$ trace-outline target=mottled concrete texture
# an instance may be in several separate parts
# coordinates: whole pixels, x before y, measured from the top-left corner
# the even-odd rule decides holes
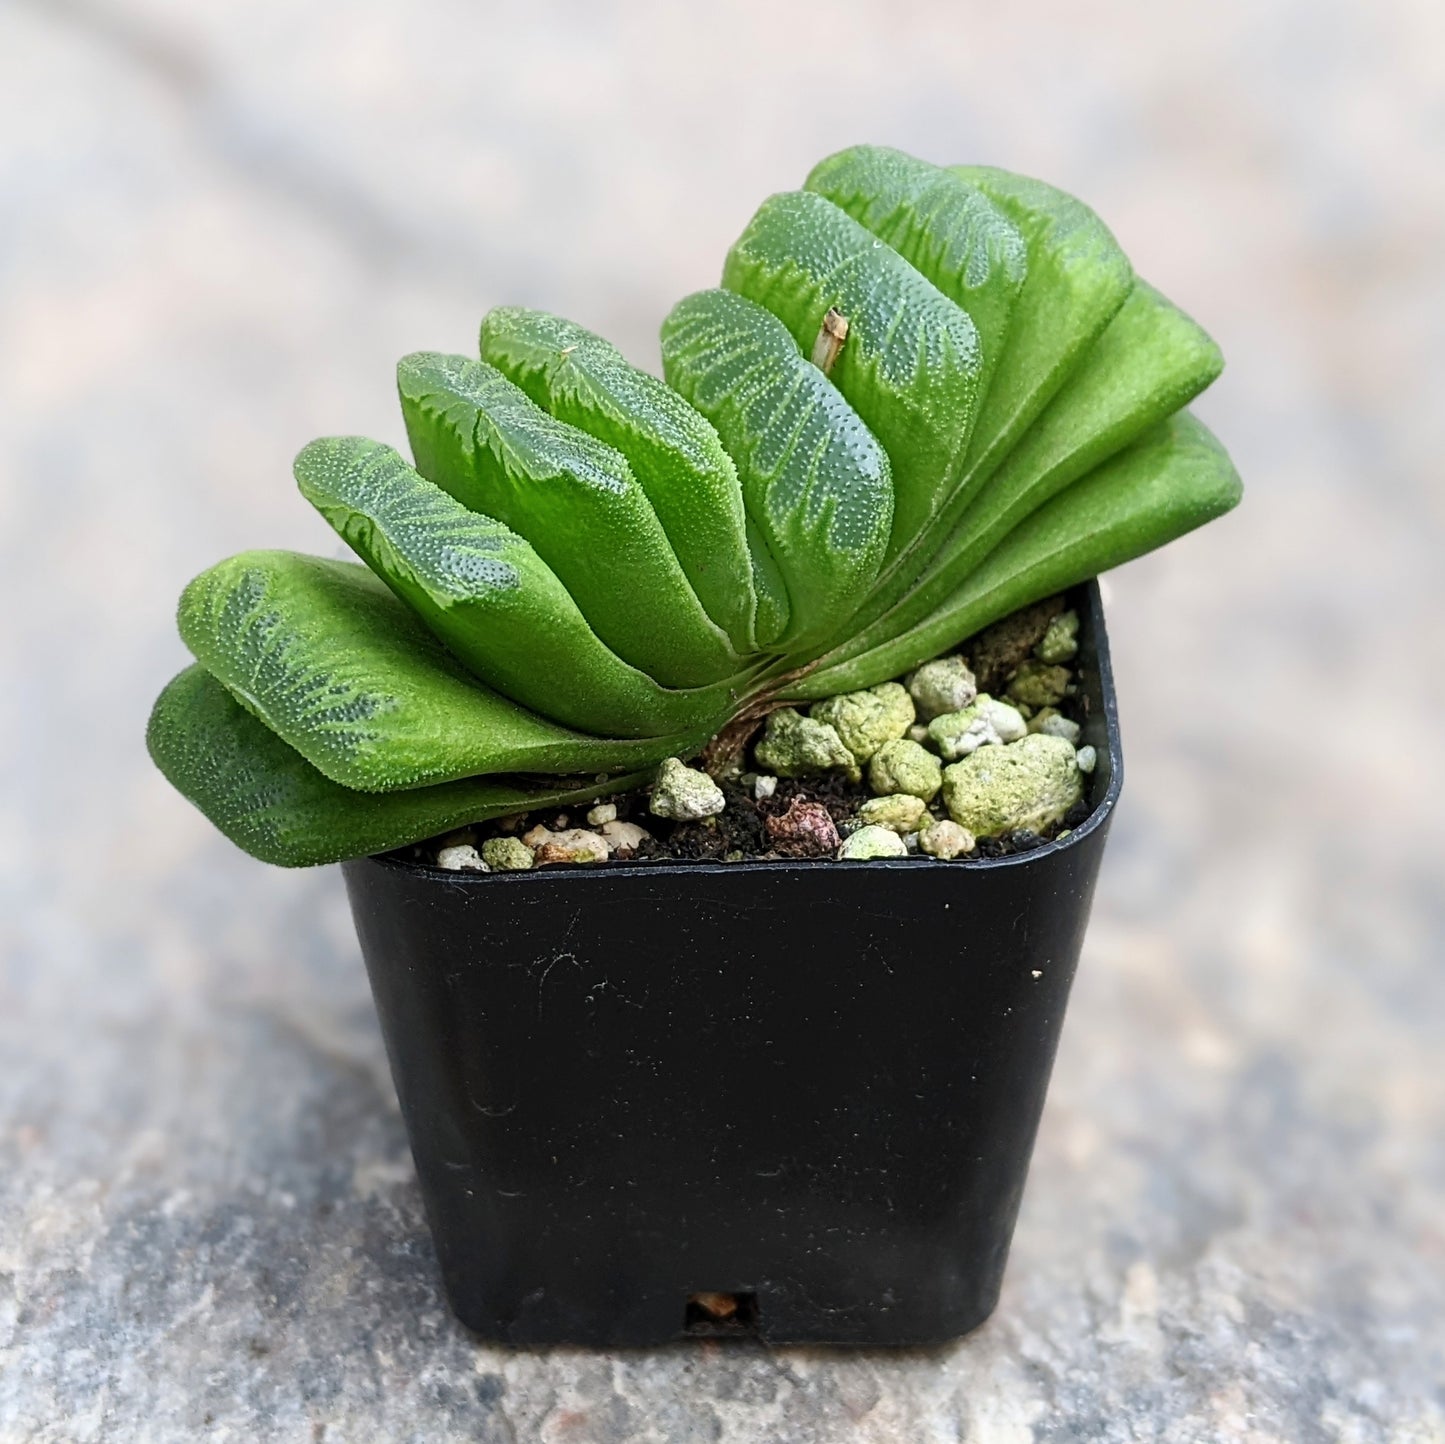
[[[1409,1441],[1445,1439],[1445,1173],[1442,660],[1445,414],[1445,11],[1429,0],[1032,4],[470,4],[463,0],[7,0],[0,5],[0,945],[0,1434],[4,1440],[957,1441]],[[642,360],[671,301],[715,278],[725,246],[763,194],[795,183],[821,154],[860,137],[1046,174],[1093,200],[1149,277],[1211,325],[1232,365],[1201,411],[1228,439],[1251,490],[1228,522],[1112,578],[1112,613],[1130,771],[999,1314],[970,1340],[933,1353],[882,1357],[692,1348],[618,1357],[479,1349],[449,1320],[337,875],[271,871],[233,852],[150,771],[139,740],[151,696],[183,658],[169,619],[181,583],[220,554],[257,544],[335,549],[289,485],[289,457],[314,433],[366,431],[397,441],[390,370],[405,350],[469,348],[482,310],[503,300],[544,304],[606,331]]]

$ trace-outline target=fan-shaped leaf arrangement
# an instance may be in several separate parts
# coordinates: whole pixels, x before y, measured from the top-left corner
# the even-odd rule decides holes
[[[1140,279],[1095,214],[1052,187],[986,167],[939,168],[888,150],[860,146],[822,162],[800,190],[767,199],[727,258],[720,287],[682,300],[662,327],[663,382],[631,366],[603,339],[547,313],[502,308],[483,321],[480,359],[420,353],[401,361],[398,386],[414,460],[357,437],[314,441],[295,463],[300,488],[365,565],[279,552],[246,552],[205,572],[183,594],[179,628],[197,661],[161,694],[148,732],[152,754],[166,775],[239,845],[267,861],[303,866],[392,848],[471,821],[617,790],[778,700],[813,699],[890,679],[1011,611],[1157,546],[1232,507],[1240,485],[1224,450],[1182,408],[1219,374],[1221,357],[1207,335]]]

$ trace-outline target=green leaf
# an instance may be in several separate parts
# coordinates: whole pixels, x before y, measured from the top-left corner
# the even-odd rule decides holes
[[[988,479],[983,492],[958,525],[960,535],[980,539],[977,560],[1030,512],[1155,424],[1188,404],[1219,376],[1224,362],[1218,347],[1202,328],[1149,285],[1139,280],[1124,304],[1054,398]]]
[[[312,866],[383,852],[497,816],[590,799],[637,784],[646,773],[608,778],[466,780],[392,793],[355,792],[329,779],[237,702],[220,682],[198,665],[183,671],[165,688],[154,707],[147,732],[147,748],[160,771],[229,839],[260,860],[288,867]]]
[[[828,311],[835,308],[848,321],[847,335],[830,373],[831,379],[884,447],[892,464],[895,503],[888,557],[901,552],[947,499],[956,483],[976,414],[982,361],[977,330],[968,315],[889,247],[824,197],[803,191],[779,194],[766,201],[726,258],[723,286],[765,307],[783,321],[805,354],[810,354]]]
[[[1219,376],[1223,360],[1216,345],[1197,324],[1146,283],[1140,282],[1071,377],[990,477],[927,568],[913,575],[910,592],[885,615],[868,625],[836,652],[837,661],[859,655],[908,630],[953,594],[984,559],[1033,511],[1164,418],[1184,406]]]
[[[807,188],[828,198],[888,245],[970,316],[978,332],[981,357],[978,386],[984,407],[993,377],[1006,346],[1014,309],[1027,273],[1027,246],[1019,229],[981,190],[947,170],[884,147],[854,146],[820,163],[808,177]],[[971,500],[983,476],[977,473],[951,487],[927,522],[901,551],[894,552],[857,617],[863,627],[909,593],[920,571]]]
[[[1133,284],[1132,267],[1110,232],[1089,207],[1049,185],[990,167],[957,165],[950,170],[996,203],[1022,232],[1028,249],[1027,276],[1014,310],[1009,338],[971,440],[964,468],[965,480],[988,474],[1065,382],[1076,364],[1122,306]]]
[[[986,393],[989,377],[1003,351],[1014,306],[1027,274],[1027,249],[1021,231],[981,191],[948,170],[885,147],[859,145],[824,160],[808,175],[806,189],[824,196],[889,246],[970,316],[978,332],[982,359],[981,386]]]
[[[625,457],[654,510],[701,604],[741,652],[753,650],[755,598],[752,591],[741,489],[734,465],[710,424],[660,380],[629,364],[614,346],[580,326],[545,312],[506,307],[492,310],[481,325],[482,358],[500,370],[552,416],[612,446]]]
[[[1012,612],[1152,550],[1229,511],[1242,495],[1239,477],[1223,448],[1201,423],[1185,412],[1172,416],[1039,509],[1004,541],[945,604],[908,632],[856,658],[818,670],[788,692],[800,701],[867,687],[907,671]]]
[[[363,567],[285,552],[249,552],[220,563],[193,581],[181,597],[180,633],[196,658],[276,733],[334,781],[362,791],[392,791],[464,777],[507,772],[561,773],[642,767],[680,752],[689,739],[614,740],[591,737],[561,727],[480,686],[415,616]]]
[[[587,733],[628,737],[665,735],[704,726],[727,714],[731,700],[726,687],[692,692],[669,691],[616,656],[596,636],[564,587],[526,541],[498,522],[474,512],[419,475],[391,448],[358,437],[315,440],[298,455],[295,471],[302,492],[370,567],[478,677],[520,704]]]
[[[749,515],[746,522],[746,533],[749,547],[752,582],[757,601],[754,625],[757,646],[761,649],[773,648],[786,633],[790,617],[790,607],[786,581],[757,524]]]
[[[417,470],[472,510],[497,518],[526,539],[567,588],[595,632],[614,652],[667,687],[692,688],[735,675],[742,663],[723,632],[704,612],[649,502],[620,451],[550,416],[494,367],[463,357],[421,353],[401,361],[397,380]]]
[[[760,306],[728,291],[712,290],[684,299],[663,323],[662,340],[664,371],[669,383],[711,421],[738,464],[747,510],[784,580],[790,605],[789,627],[775,645],[799,648],[837,633],[876,575],[889,535],[892,501],[888,458],[874,437],[826,376],[806,359],[782,323]]]

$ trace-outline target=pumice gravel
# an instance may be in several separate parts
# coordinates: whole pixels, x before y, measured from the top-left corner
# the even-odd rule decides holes
[[[749,746],[721,781],[676,759],[665,759],[653,784],[598,801],[584,814],[592,831],[578,828],[564,811],[517,814],[410,848],[402,854],[446,868],[517,870],[535,867],[653,864],[710,857],[720,861],[855,860],[910,857],[951,862],[1028,850],[1059,835],[1086,813],[1084,780],[1097,764],[1093,746],[1079,746],[1083,720],[1075,669],[1078,610],[1056,596],[1006,619],[949,655],[925,664],[906,678],[819,700],[804,713],[781,708],[762,721]],[[980,692],[969,663],[970,647],[986,657],[1005,655],[996,683],[1010,703]],[[1056,658],[1067,652],[1069,662],[1046,662],[1051,675],[1037,707],[1017,694],[1030,690],[1046,654]],[[933,714],[919,738],[909,738],[925,713]]]

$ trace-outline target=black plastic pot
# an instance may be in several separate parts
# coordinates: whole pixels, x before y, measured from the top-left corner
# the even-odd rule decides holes
[[[1097,588],[1082,590],[1081,674],[1090,707],[1085,739],[1099,750],[1088,820],[1059,842],[997,860],[616,865],[515,874],[456,874],[382,858],[345,864],[346,880],[449,1296],[459,1318],[484,1337],[513,1343],[654,1344],[701,1332],[751,1332],[770,1342],[899,1344],[946,1340],[977,1326],[994,1308],[1121,773],[1115,704]]]

